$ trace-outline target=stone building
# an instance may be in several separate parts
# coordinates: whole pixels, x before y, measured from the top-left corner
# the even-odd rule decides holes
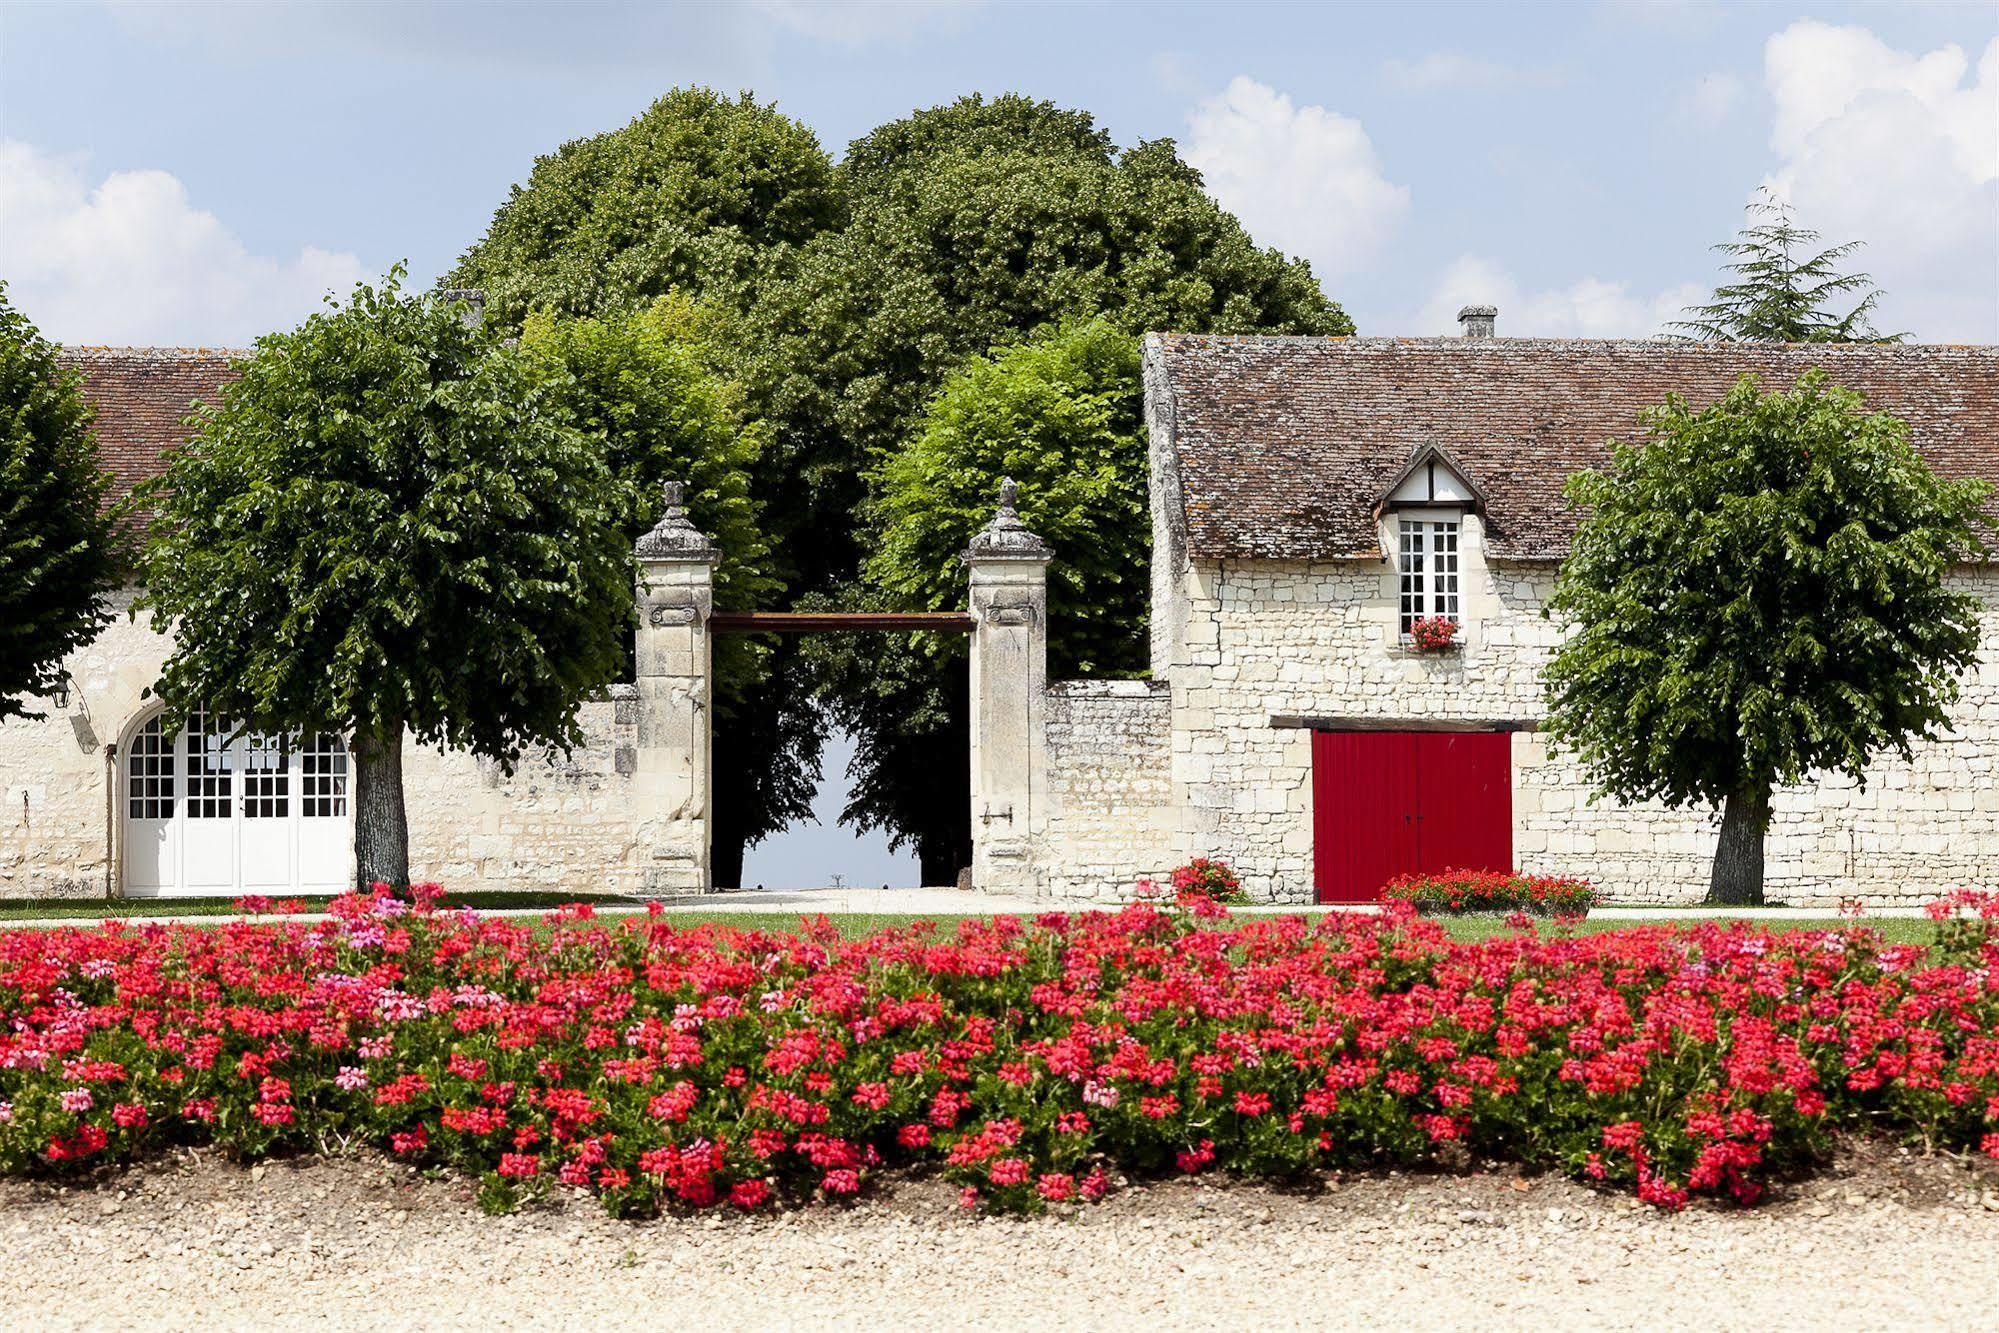
[[[1540,736],[1541,674],[1557,636],[1541,612],[1577,521],[1560,496],[1567,475],[1608,459],[1607,440],[1636,436],[1638,411],[1676,391],[1697,406],[1717,399],[1744,373],[1784,388],[1814,365],[1910,424],[1916,447],[1941,474],[1999,480],[1999,349],[1989,347],[1732,345],[1493,338],[1491,307],[1470,307],[1463,339],[1352,339],[1151,335],[1144,350],[1153,532],[1150,683],[1061,683],[1048,688],[1037,886],[1056,895],[1095,896],[1109,877],[1158,872],[1203,853],[1230,859],[1255,897],[1284,901],[1363,899],[1399,870],[1480,864],[1588,876],[1622,900],[1674,902],[1702,897],[1717,830],[1701,814],[1593,803],[1579,770],[1549,753]],[[1864,787],[1834,778],[1778,793],[1769,843],[1769,898],[1799,904],[1918,903],[1956,886],[1999,887],[1999,568],[1987,562],[1952,576],[1984,599],[1982,664],[1964,680],[1948,737],[1918,747],[1911,763],[1882,759]],[[1441,614],[1457,624],[1458,651],[1416,652],[1411,625]]]
[[[1009,493],[965,554],[970,612],[973,881],[985,888],[1074,899],[1112,897],[1199,854],[1230,859],[1255,897],[1275,901],[1366,899],[1399,870],[1482,864],[1591,877],[1621,900],[1685,901],[1701,896],[1716,832],[1700,814],[1592,803],[1581,774],[1540,740],[1541,677],[1555,634],[1540,614],[1573,531],[1561,482],[1636,432],[1638,411],[1674,391],[1701,405],[1749,372],[1782,386],[1815,365],[1910,424],[1917,447],[1942,474],[1999,479],[1999,348],[1797,347],[1494,338],[1491,308],[1472,307],[1460,339],[1340,339],[1151,335],[1144,351],[1153,534],[1150,680],[1047,682],[1047,570],[1063,557],[1022,526]],[[170,644],[122,616],[67,663],[69,689],[39,704],[44,718],[0,723],[0,894],[283,893],[339,887],[352,872],[350,767],[339,737],[234,737],[230,720],[199,718],[185,735],[165,736],[147,696]],[[458,887],[667,893],[707,888],[712,548],[670,496],[661,523],[641,541],[637,677],[582,706],[586,743],[566,758],[526,762],[510,775],[465,755],[412,746],[405,759],[413,873]],[[1769,896],[1798,904],[1917,903],[1956,886],[1999,887],[1999,566],[1980,564],[1952,576],[1984,599],[1982,664],[1965,681],[1948,736],[1874,768],[1866,788],[1831,779],[1779,793],[1769,847]],[[97,408],[100,449],[121,490],[158,471],[192,401],[212,399],[232,377],[232,354],[148,349],[68,352]],[[1417,652],[1413,626],[1441,617],[1456,628],[1453,652]]]

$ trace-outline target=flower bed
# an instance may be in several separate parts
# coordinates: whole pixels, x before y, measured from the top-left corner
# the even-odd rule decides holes
[[[1600,901],[1600,892],[1587,881],[1573,878],[1452,869],[1435,875],[1403,875],[1389,882],[1382,891],[1386,900],[1404,902],[1425,914],[1494,913],[1521,912],[1544,915],[1584,915]]]
[[[1233,869],[1225,861],[1200,856],[1173,871],[1170,882],[1175,901],[1193,898],[1204,898],[1221,905],[1246,905],[1248,900]],[[1141,881],[1141,897],[1146,896],[1147,882]]]
[[[1398,905],[1388,915],[1222,921],[1215,905],[967,922],[954,938],[922,925],[844,941],[823,920],[798,934],[674,927],[658,916],[544,927],[427,910],[382,894],[339,900],[335,921],[194,928],[154,925],[0,932],[0,1170],[77,1170],[181,1142],[218,1142],[248,1157],[361,1143],[477,1175],[488,1206],[503,1208],[554,1180],[594,1191],[618,1214],[724,1203],[745,1209],[855,1193],[885,1165],[943,1170],[974,1204],[1019,1209],[1106,1193],[1117,1173],[1220,1170],[1277,1178],[1336,1166],[1506,1159],[1622,1185],[1667,1208],[1698,1192],[1755,1200],[1768,1174],[1814,1160],[1839,1126],[1864,1126],[1999,1155],[1999,895],[1959,895],[1933,946],[1888,946],[1868,930],[1770,932],[1721,923],[1547,938],[1529,932],[1463,945]]]

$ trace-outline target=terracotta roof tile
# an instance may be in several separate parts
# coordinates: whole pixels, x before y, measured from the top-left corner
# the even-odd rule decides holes
[[[1147,337],[1148,385],[1149,419],[1168,422],[1178,460],[1189,556],[1306,559],[1379,555],[1371,507],[1400,468],[1425,443],[1443,447],[1487,497],[1490,549],[1504,559],[1556,559],[1565,555],[1576,521],[1559,494],[1568,473],[1607,460],[1607,440],[1636,438],[1638,412],[1675,390],[1698,407],[1716,400],[1744,373],[1757,373],[1768,387],[1787,386],[1813,365],[1910,424],[1915,445],[1941,474],[1999,479],[1999,348],[1925,345],[1849,346],[1484,338],[1374,339],[1154,334]]]
[[[161,475],[165,466],[164,451],[188,440],[187,417],[195,402],[216,402],[223,386],[237,378],[236,363],[249,354],[235,349],[66,347],[58,353],[61,364],[82,374],[84,395],[95,410],[95,427],[101,466],[113,475],[112,499],[123,499],[138,482]]]

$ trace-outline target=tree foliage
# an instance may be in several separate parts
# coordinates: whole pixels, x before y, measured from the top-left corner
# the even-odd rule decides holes
[[[106,503],[111,478],[98,467],[89,407],[82,397],[79,376],[60,367],[55,349],[10,302],[4,284],[0,284],[0,719],[31,715],[22,696],[48,694],[59,686],[63,657],[89,643],[110,618],[105,599],[118,581],[120,569],[116,517]]]
[[[1787,203],[1765,192],[1749,209],[1755,220],[1733,240],[1713,247],[1733,259],[1723,267],[1737,278],[1718,287],[1709,303],[1687,309],[1688,318],[1670,326],[1700,340],[1811,343],[1893,342],[1902,335],[1880,335],[1872,329],[1871,316],[1881,294],[1866,273],[1840,273],[1839,264],[1863,245],[1854,240],[1809,253],[1821,240],[1818,232],[1797,226]],[[1856,296],[1858,301],[1842,315],[1832,308]]]
[[[1320,291],[1306,263],[1256,246],[1239,222],[1204,193],[1199,176],[1165,139],[1120,152],[1088,114],[1017,96],[970,97],[887,124],[852,145],[841,168],[849,193],[850,223],[801,247],[791,271],[767,288],[750,316],[763,356],[750,372],[781,434],[806,442],[809,455],[856,458],[874,474],[922,433],[926,405],[953,370],[1046,327],[1099,317],[1115,330],[1350,333],[1352,321]],[[901,841],[958,850],[925,863],[926,882],[948,875],[970,844],[963,784],[963,712],[947,707],[957,669],[905,641],[883,643],[883,654],[910,653],[916,661],[875,664],[883,679],[899,685],[886,700],[879,681],[856,693],[850,671],[829,678],[838,708],[877,731],[860,737],[856,778],[863,797],[849,808],[851,822],[885,828]],[[817,587],[835,587],[884,534],[866,512],[867,491],[858,468],[811,477],[815,532],[848,533],[845,543],[822,539]],[[847,604],[894,602],[898,589],[870,581],[841,593]],[[928,775],[909,803],[868,797],[904,787],[909,772]],[[1089,556],[1058,544],[1058,561]],[[1142,524],[1129,538],[1142,549],[1148,535]]]
[[[632,604],[632,549],[619,525],[621,497],[598,442],[570,424],[571,385],[534,351],[506,346],[439,300],[402,293],[397,272],[379,290],[359,285],[348,302],[263,339],[152,492],[159,505],[144,561],[146,608],[176,643],[158,688],[175,723],[200,701],[218,715],[263,732],[332,731],[351,734],[356,760],[356,841],[360,878],[407,879],[407,839],[399,777],[402,736],[467,750],[511,767],[528,747],[568,747],[581,739],[575,712],[585,693],[611,679],[624,655]]]
[[[528,316],[520,342],[524,351],[549,363],[543,372],[573,425],[598,441],[616,490],[614,519],[628,541],[636,541],[660,518],[662,483],[681,480],[691,520],[714,540],[723,554],[715,573],[716,605],[744,609],[764,605],[783,588],[761,522],[761,505],[752,493],[751,473],[768,439],[768,426],[750,416],[740,387],[719,368],[705,311],[690,299],[678,295],[659,298],[637,312],[561,320],[543,311]]]
[[[971,537],[991,519],[1002,478],[1019,480],[1022,520],[1067,555],[1050,566],[1050,672],[1062,677],[1134,674],[1145,669],[1148,550],[1146,447],[1141,418],[1138,341],[1101,318],[1062,328],[975,360],[946,379],[910,445],[879,465],[871,511],[879,540],[865,567],[864,603],[887,609],[962,608],[966,595],[961,555]],[[855,785],[845,814],[850,821],[881,825],[918,850],[927,883],[946,878],[957,865],[966,800],[958,774],[967,771],[965,641],[957,636],[918,634],[815,642],[813,656],[841,724],[856,737]]]
[[[805,241],[844,223],[846,191],[811,131],[748,94],[729,100],[704,88],[671,91],[626,127],[572,142],[538,161],[451,275],[453,283],[485,289],[490,317],[503,331],[525,326],[536,311],[554,319],[619,315],[644,309],[667,292],[699,295],[702,353],[722,379],[734,379],[757,351],[756,335],[734,322]],[[733,882],[745,845],[808,813],[822,732],[795,644],[761,644],[733,638],[718,654],[719,711],[715,769],[714,864],[719,883]],[[771,549],[764,570],[795,585],[801,569],[818,569],[821,541],[846,552],[849,515],[813,506],[822,478],[854,473],[844,442],[832,436],[770,431],[756,424],[768,407],[761,397],[742,405],[743,427],[757,435],[759,448],[749,464],[763,538]],[[736,533],[713,525],[698,482],[692,486],[693,516],[734,560]],[[716,593],[726,606],[761,604],[738,588],[737,570],[724,564]]]
[[[989,101],[973,96],[887,124],[852,144],[841,168],[852,220],[802,247],[791,270],[765,292],[752,321],[766,333],[765,389],[779,425],[810,435],[831,432],[872,461],[906,443],[926,401],[953,367],[1046,325],[1101,314],[1126,331],[1351,333],[1351,320],[1321,292],[1306,263],[1256,246],[1237,220],[1216,204],[1167,139],[1120,152],[1087,114],[1009,94]]]
[[[582,316],[636,310],[674,289],[704,294],[724,303],[740,303],[769,263],[769,251],[799,244],[840,222],[844,207],[832,164],[809,129],[746,93],[730,100],[705,88],[674,89],[622,129],[572,141],[537,160],[525,185],[515,187],[484,235],[459,261],[451,281],[485,290],[490,316],[510,331],[536,309]]]
[[[771,432],[751,415],[739,385],[727,375],[716,341],[714,313],[683,296],[670,296],[635,313],[560,320],[543,311],[528,316],[522,340],[525,350],[548,359],[572,422],[602,442],[606,464],[618,486],[616,522],[628,541],[634,541],[659,519],[663,480],[683,481],[691,520],[714,541],[723,556],[715,572],[715,605],[725,610],[774,606],[785,590],[752,481]],[[757,842],[795,818],[809,817],[820,737],[796,702],[808,693],[783,675],[773,647],[760,638],[736,635],[717,639],[714,647],[716,784],[714,795],[715,844],[723,850]]]
[[[964,605],[966,580],[960,557],[971,537],[991,519],[1002,479],[1010,476],[1020,483],[1019,509],[1024,522],[1063,555],[1050,569],[1049,653],[1051,673],[1060,677],[1129,675],[1146,669],[1149,536],[1147,450],[1142,418],[1139,341],[1101,318],[1060,328],[973,361],[945,381],[909,445],[879,466],[872,511],[879,540],[864,569],[868,583],[907,608],[946,609]]]
[[[1946,579],[1952,566],[1978,555],[1986,482],[1939,479],[1912,448],[1905,425],[1812,370],[1790,390],[1765,393],[1747,376],[1718,403],[1697,411],[1675,395],[1646,413],[1640,442],[1615,444],[1610,468],[1573,476],[1567,494],[1587,512],[1547,609],[1570,632],[1546,674],[1553,737],[1580,757],[1601,792],[1619,800],[1726,807],[1712,895],[1721,902],[1761,901],[1762,841],[1772,787],[1835,771],[1865,781],[1868,759],[1885,748],[1907,757],[1914,742],[1945,729],[1959,674],[1977,661],[1979,601]]]
[[[716,309],[732,371],[745,383],[752,412],[774,428],[754,473],[766,525],[794,600],[882,606],[893,590],[859,581],[863,553],[880,534],[865,526],[870,474],[916,438],[926,403],[955,369],[1046,327],[1102,316],[1116,330],[1351,333],[1351,320],[1321,292],[1306,263],[1257,246],[1164,139],[1121,151],[1087,113],[1024,97],[966,98],[894,121],[853,142],[838,168],[824,168],[809,134],[748,97],[730,104],[698,90],[672,94],[629,128],[570,145],[539,164],[453,278],[486,288],[503,325],[538,307],[564,316],[633,307],[674,286],[699,293]],[[881,718],[882,745],[862,739],[864,780],[890,786],[889,767],[921,773],[922,807],[879,802],[856,814],[932,846],[968,843],[960,712],[948,712],[949,671],[906,643],[882,643],[883,652],[912,652],[908,662],[873,661],[882,677],[928,695],[874,708],[880,685],[837,670],[826,681],[832,694]],[[771,668],[793,686],[771,708],[805,707],[798,644],[778,647]],[[719,750],[717,768],[776,762],[785,748]],[[710,207],[708,175],[756,183]],[[948,837],[938,834],[935,811],[950,809]],[[932,865],[941,874],[961,851]]]

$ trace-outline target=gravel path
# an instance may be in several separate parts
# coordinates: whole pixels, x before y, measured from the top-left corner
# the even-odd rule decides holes
[[[1182,1180],[1123,1192],[1104,1205],[1036,1219],[977,1219],[959,1213],[940,1182],[907,1183],[850,1210],[814,1209],[784,1217],[611,1222],[587,1200],[561,1198],[505,1219],[482,1216],[459,1181],[426,1180],[378,1158],[278,1163],[252,1170],[194,1154],[78,1188],[0,1179],[0,1311],[21,1328],[538,1328],[629,1324],[710,1329],[1082,1326],[1097,1328],[1500,1328],[1605,1327],[1990,1329],[1999,1324],[1999,1170],[1873,1148],[1751,1213],[1700,1208],[1672,1217],[1559,1180],[1508,1175],[1347,1177],[1305,1193]]]

